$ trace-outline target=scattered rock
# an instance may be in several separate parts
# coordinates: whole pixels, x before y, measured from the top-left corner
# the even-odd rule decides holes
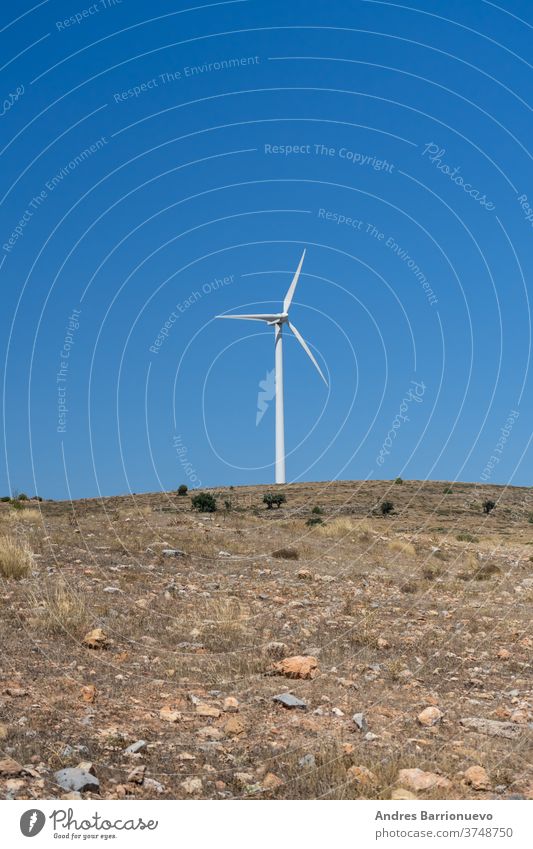
[[[218,741],[224,739],[224,732],[220,729],[213,726],[205,726],[196,731],[197,735],[203,739],[207,740]]]
[[[311,679],[315,677],[318,672],[318,663],[316,658],[312,656],[292,656],[284,659],[274,665],[274,670],[278,673],[294,679]]]
[[[89,791],[98,792],[100,784],[98,779],[94,775],[87,771],[78,767],[62,769],[54,773],[54,778],[57,784],[63,789],[69,791],[76,791],[80,793]]]
[[[301,580],[312,580],[313,576],[310,570],[306,569],[300,569],[297,573],[297,577]]]
[[[358,729],[366,732],[368,729],[368,725],[365,717],[363,713],[356,713],[352,715],[352,719]]]
[[[224,712],[237,712],[239,709],[239,704],[238,700],[234,697],[229,697],[225,698],[223,704],[223,708]]]
[[[471,785],[474,790],[491,790],[491,783],[488,775],[486,771],[483,767],[476,765],[469,767],[465,772],[464,777],[467,784]]]
[[[460,723],[465,727],[486,735],[513,739],[517,737],[522,733],[522,729],[517,725],[511,722],[506,722],[481,718],[472,717],[460,719]]]
[[[167,722],[173,723],[178,722],[181,717],[181,715],[179,711],[169,706],[165,706],[161,708],[159,714],[161,719]]]
[[[263,780],[262,785],[264,789],[269,790],[274,790],[284,785],[284,781],[273,773],[269,772]]]
[[[133,783],[142,784],[144,780],[146,769],[146,765],[139,765],[132,770],[127,777],[127,781]]]
[[[272,697],[273,701],[282,704],[285,708],[290,709],[296,708],[305,710],[308,706],[306,702],[297,698],[297,697],[290,693],[282,693]]]
[[[299,766],[305,768],[314,768],[316,765],[316,760],[314,754],[308,753],[298,760]]]
[[[390,644],[388,640],[384,638],[380,637],[377,640],[377,644],[378,648],[385,649],[386,649],[390,648]]]
[[[91,684],[92,685],[86,685],[81,688],[81,696],[83,700],[88,703],[93,703],[95,699],[96,695],[96,689],[95,685]]]
[[[508,650],[504,648],[500,648],[497,653],[497,657],[503,660],[507,660],[511,658],[511,652]]]
[[[399,771],[397,779],[398,783],[414,791],[428,790],[436,787],[443,788],[447,788],[451,786],[451,782],[447,779],[435,773],[430,772],[426,772],[418,768],[404,769]]]
[[[350,780],[362,785],[371,785],[376,784],[377,778],[375,774],[365,766],[351,766],[347,772],[347,776]]]
[[[421,711],[418,715],[417,719],[420,724],[424,726],[433,726],[440,722],[441,718],[442,720],[443,713],[438,707],[434,706],[429,706]]]
[[[107,647],[110,641],[101,628],[96,628],[89,632],[83,639],[83,645],[92,649],[103,649]]]
[[[164,793],[164,786],[154,779],[150,778],[145,778],[143,783],[143,787],[149,790],[153,790],[159,794]]]
[[[393,790],[391,794],[391,800],[413,800],[418,798],[414,793],[401,787],[400,787]]]
[[[165,557],[180,557],[185,556],[185,552],[181,550],[169,548],[170,549],[163,549],[161,554]]]
[[[0,723],[0,741],[2,741],[6,740],[9,734],[9,729],[7,725],[3,724]]]
[[[180,787],[189,795],[193,795],[201,792],[203,788],[203,784],[201,779],[196,777],[191,777],[180,783]]]
[[[138,740],[130,745],[124,750],[124,754],[129,755],[133,755],[138,753],[145,749],[147,744],[145,740]]]
[[[220,717],[221,713],[220,709],[210,705],[203,703],[201,703],[196,706],[196,712],[199,716],[204,717],[209,717],[216,718]]]
[[[241,734],[245,732],[246,726],[240,718],[236,716],[231,716],[226,722],[224,726],[224,732],[229,736],[236,736]]]
[[[13,759],[8,757],[4,759],[0,760],[0,777],[8,777],[17,776],[23,773],[24,769],[23,766]]]
[[[244,772],[236,772],[233,777],[235,782],[240,788],[244,788],[250,785],[254,782],[254,777],[252,774]]]

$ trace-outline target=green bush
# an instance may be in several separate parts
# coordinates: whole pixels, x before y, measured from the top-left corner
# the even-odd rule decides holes
[[[29,499],[26,493],[19,493],[17,497],[19,501],[28,501]]]
[[[275,503],[279,510],[281,504],[286,503],[286,496],[282,493],[275,493],[269,492],[264,495],[263,499],[263,503],[267,504],[267,509],[271,509]]]
[[[2,496],[4,497],[0,497],[0,502],[10,502],[11,500],[10,496]]]
[[[307,527],[308,526],[314,526],[319,524],[323,524],[323,519],[319,516],[313,516],[309,518],[308,518],[306,522]]]
[[[192,497],[191,501],[193,509],[205,513],[215,512],[217,508],[215,497],[211,494],[202,492]]]
[[[483,506],[483,512],[487,514],[488,515],[495,507],[496,506],[496,502],[490,499],[488,499],[483,502],[482,508]]]
[[[181,484],[178,488],[177,492],[179,496],[184,496],[187,494],[188,490],[188,486],[184,484]]]
[[[12,501],[11,499],[11,504],[12,508],[16,510],[20,510],[24,509],[24,505],[18,500],[17,499],[13,499]]]
[[[394,506],[392,501],[387,500],[383,500],[380,505],[380,510],[383,516],[391,514],[394,510]]]
[[[401,477],[397,477],[394,482],[396,484],[403,484],[403,479]]]
[[[322,507],[316,506],[311,510],[312,514],[318,515],[322,515],[323,513]]]
[[[451,486],[446,486],[443,491],[443,494],[448,495],[453,494],[453,490]]]

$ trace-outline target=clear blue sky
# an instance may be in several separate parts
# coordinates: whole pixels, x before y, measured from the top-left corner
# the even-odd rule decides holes
[[[176,2],[20,0],[2,6],[0,29],[2,47],[0,341],[3,368],[1,492],[17,489],[56,498],[175,488],[180,482],[205,486],[268,483],[273,479],[274,403],[256,426],[259,385],[273,367],[273,332],[261,324],[215,321],[225,311],[277,311],[305,246],[307,254],[291,315],[330,378],[329,393],[296,341],[287,338],[285,349],[287,479],[382,478],[455,479],[529,485],[533,480],[531,439],[530,310],[533,232],[533,172],[531,155],[532,9],[528,0],[413,0],[409,3],[252,0],[200,4]]]

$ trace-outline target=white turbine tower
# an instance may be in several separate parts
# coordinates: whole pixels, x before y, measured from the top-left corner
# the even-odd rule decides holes
[[[327,381],[307,344],[295,326],[289,322],[288,313],[300,274],[306,251],[304,250],[297,268],[284,300],[283,305],[283,312],[275,314],[249,314],[221,315],[216,318],[263,321],[275,329],[275,389],[276,407],[275,430],[276,457],[275,468],[275,483],[285,483],[284,412],[283,377],[282,330],[284,323],[288,326],[315,366],[326,386],[328,385]]]

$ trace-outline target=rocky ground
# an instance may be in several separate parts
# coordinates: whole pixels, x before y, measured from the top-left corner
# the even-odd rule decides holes
[[[29,546],[33,555],[29,573],[17,578],[0,577],[0,797],[13,799],[90,798],[532,798],[530,669],[533,536],[533,490],[441,483],[340,482],[283,486],[286,505],[266,510],[262,487],[217,491],[218,512],[202,515],[192,510],[190,497],[161,493],[82,501],[30,503],[20,510],[0,503],[0,535]],[[383,517],[378,506],[386,498],[394,503],[394,513]],[[487,498],[497,503],[490,515],[480,507]]]

